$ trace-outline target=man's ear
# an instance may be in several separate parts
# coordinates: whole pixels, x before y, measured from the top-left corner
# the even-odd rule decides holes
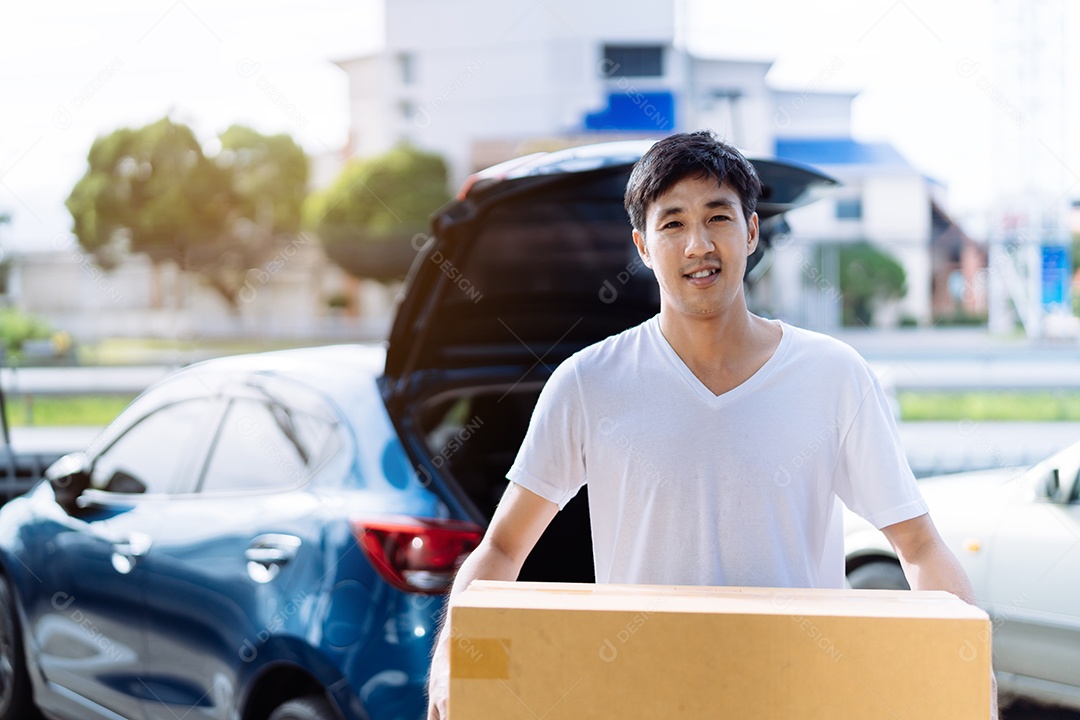
[[[751,215],[748,225],[749,230],[747,256],[751,255],[757,248],[759,237],[759,222],[757,213],[756,212]]]
[[[644,234],[635,229],[632,232],[632,234],[634,243],[642,260],[646,267],[652,268],[651,262]]]

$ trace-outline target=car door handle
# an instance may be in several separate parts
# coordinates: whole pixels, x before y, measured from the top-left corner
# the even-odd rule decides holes
[[[286,563],[295,557],[301,544],[300,538],[291,535],[277,534],[266,534],[255,538],[245,551],[245,558],[250,562],[258,563],[265,566],[274,565],[280,565]]]
[[[148,534],[137,532],[132,532],[124,537],[112,541],[113,554],[112,559],[112,564],[115,569],[122,574],[128,574],[134,568],[136,561],[147,553],[152,545],[152,539]]]
[[[282,567],[296,556],[301,544],[300,537],[284,534],[264,534],[255,538],[245,550],[245,557],[247,561],[247,570],[249,577],[260,584],[270,582],[280,573]]]
[[[132,557],[141,557],[148,552],[152,544],[152,537],[143,533],[133,532],[122,538],[112,541],[114,552]]]

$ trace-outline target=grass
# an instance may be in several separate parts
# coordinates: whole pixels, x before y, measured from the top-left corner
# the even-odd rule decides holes
[[[901,391],[897,394],[903,421],[1067,421],[1080,422],[1080,391],[973,391],[953,392]],[[31,403],[20,397],[7,397],[7,411],[9,426],[105,426],[133,399],[128,395],[75,395],[71,396],[34,396]]]
[[[949,421],[960,420],[983,421],[1080,421],[1080,391],[961,391],[955,392],[899,391],[897,396],[901,409],[901,416],[904,421]]]
[[[135,397],[130,395],[75,395],[71,396],[34,396],[31,403],[22,397],[5,397],[9,427],[37,426],[44,427],[82,426],[105,426]]]

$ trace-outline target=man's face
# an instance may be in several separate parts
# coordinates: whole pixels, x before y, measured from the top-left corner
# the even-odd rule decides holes
[[[688,176],[678,182],[648,206],[646,213],[645,234],[634,229],[633,238],[643,262],[654,271],[659,284],[663,303],[672,310],[695,316],[711,316],[727,310],[737,303],[744,307],[743,279],[748,255],[755,250],[758,239],[758,221],[756,213],[751,216],[749,223],[745,220],[737,192],[726,183],[718,185],[714,177]]]

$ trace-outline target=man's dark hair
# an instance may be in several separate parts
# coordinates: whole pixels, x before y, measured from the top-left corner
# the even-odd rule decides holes
[[[748,223],[761,193],[761,182],[753,166],[738,150],[722,141],[711,130],[699,130],[694,132],[674,134],[655,143],[634,166],[625,192],[624,205],[629,215],[632,227],[645,234],[646,214],[648,206],[675,184],[689,176],[715,177],[718,185],[726,181],[739,196],[745,218]]]

